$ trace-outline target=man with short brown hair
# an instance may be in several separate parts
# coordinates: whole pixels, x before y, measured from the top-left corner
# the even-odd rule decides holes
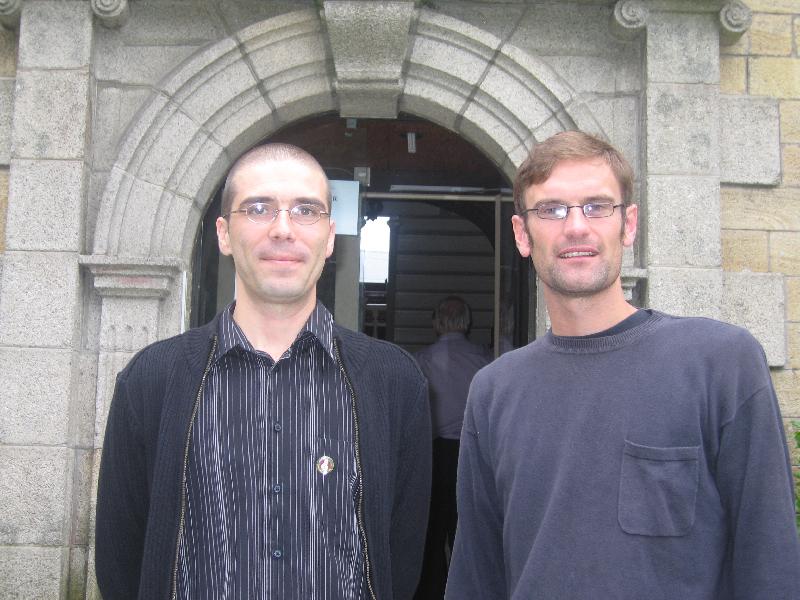
[[[620,277],[623,250],[635,241],[638,207],[630,202],[632,171],[620,154],[604,141],[580,132],[565,132],[535,146],[515,182],[517,213],[512,219],[517,248],[523,257],[532,257],[553,327],[545,336],[494,361],[473,378],[462,432],[458,478],[459,524],[447,587],[447,599],[677,599],[797,599],[800,588],[800,547],[794,524],[793,484],[780,413],[763,350],[746,330],[708,319],[675,317],[653,310],[637,310],[625,300]]]

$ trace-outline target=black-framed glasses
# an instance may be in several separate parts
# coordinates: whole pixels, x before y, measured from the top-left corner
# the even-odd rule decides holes
[[[287,211],[292,222],[301,225],[312,225],[318,222],[322,216],[328,216],[331,214],[325,211],[319,206],[315,204],[299,204],[287,209],[278,208],[276,204],[269,202],[254,202],[249,204],[244,208],[233,210],[223,215],[223,218],[228,218],[231,214],[238,213],[244,213],[251,222],[261,224],[267,224],[273,222],[277,217],[280,212]]]
[[[624,205],[607,202],[590,202],[585,204],[573,205],[568,205],[560,203],[546,202],[532,208],[521,211],[521,216],[530,213],[535,213],[538,218],[549,220],[563,220],[567,218],[570,209],[577,208],[581,209],[585,217],[590,218],[602,218],[609,217],[613,214],[615,209]]]

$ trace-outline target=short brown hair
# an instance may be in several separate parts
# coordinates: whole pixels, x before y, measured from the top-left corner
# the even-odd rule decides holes
[[[231,211],[233,199],[235,192],[233,181],[237,173],[243,168],[258,162],[283,161],[293,161],[301,163],[313,168],[317,168],[325,177],[327,189],[326,198],[327,206],[330,211],[331,202],[330,186],[323,169],[317,160],[308,152],[294,145],[282,143],[270,143],[254,147],[246,152],[235,161],[228,174],[222,191],[221,208],[221,214],[226,215]]]
[[[534,146],[530,153],[518,170],[515,178],[513,191],[515,208],[519,215],[525,210],[524,196],[526,191],[530,186],[542,183],[547,180],[558,163],[568,160],[582,160],[601,158],[611,169],[618,181],[622,195],[622,201],[625,207],[631,204],[633,192],[633,171],[631,166],[621,153],[611,145],[595,136],[579,131],[564,131],[556,134]]]

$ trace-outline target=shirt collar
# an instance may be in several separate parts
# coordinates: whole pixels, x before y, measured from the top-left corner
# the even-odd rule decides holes
[[[293,342],[292,348],[307,339],[316,339],[328,354],[335,359],[333,344],[333,320],[332,316],[325,306],[318,300],[313,311]],[[215,359],[218,360],[236,348],[255,354],[259,353],[251,344],[233,317],[235,306],[235,300],[225,308],[220,316],[218,332],[219,342]]]

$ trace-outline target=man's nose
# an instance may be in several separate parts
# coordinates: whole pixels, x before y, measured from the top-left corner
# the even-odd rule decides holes
[[[572,233],[580,233],[588,229],[589,225],[588,219],[584,214],[582,206],[570,206],[567,211],[567,215],[564,220],[564,225],[565,231]]]
[[[270,236],[278,238],[292,238],[294,233],[289,210],[285,209],[278,210],[270,226]]]

